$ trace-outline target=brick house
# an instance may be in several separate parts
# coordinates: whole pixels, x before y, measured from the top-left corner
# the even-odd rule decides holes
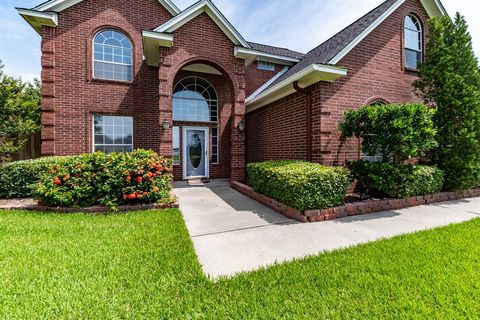
[[[244,179],[246,162],[274,159],[298,159],[340,166],[346,160],[361,157],[356,139],[341,140],[337,127],[345,110],[373,103],[400,103],[417,101],[410,83],[417,77],[416,66],[423,59],[428,17],[444,15],[445,11],[439,0],[388,0],[313,50],[305,54],[290,50],[246,41],[210,0],[201,0],[181,12],[170,0],[50,0],[31,9],[16,9],[42,37],[42,155],[67,155],[99,151],[128,151],[138,148],[152,149],[175,160],[175,179],[187,179],[192,177]]]

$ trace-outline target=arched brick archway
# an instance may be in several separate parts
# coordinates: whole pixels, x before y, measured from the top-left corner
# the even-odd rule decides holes
[[[180,158],[175,167],[174,174],[176,180],[188,178],[185,167],[187,162],[184,141],[184,135],[188,134],[185,130],[195,128],[204,129],[208,134],[208,173],[205,178],[228,178],[232,180],[241,181],[245,180],[245,143],[244,132],[238,130],[239,123],[244,121],[245,112],[244,101],[244,75],[235,73],[230,69],[218,62],[206,57],[193,57],[176,63],[162,65],[159,69],[159,92],[160,126],[166,119],[171,125],[168,130],[161,130],[160,149],[162,154],[173,156],[173,145],[180,145],[180,151],[175,150],[175,158]],[[218,95],[218,116],[217,121],[204,122],[188,121],[173,118],[173,91],[178,81],[188,77],[196,77],[204,80],[213,86]],[[190,66],[198,66],[200,65],[208,66],[219,72],[215,74],[188,68]],[[215,159],[215,150],[217,155]]]

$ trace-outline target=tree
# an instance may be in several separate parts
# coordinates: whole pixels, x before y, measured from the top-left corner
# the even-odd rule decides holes
[[[389,105],[380,105],[366,106],[359,109],[345,112],[345,121],[340,124],[340,130],[345,138],[351,137],[355,136],[362,139],[362,150],[364,154],[371,155],[381,155],[383,162],[395,162],[400,163],[406,160],[424,155],[424,154],[436,145],[434,124],[432,118],[435,112],[435,110],[422,104],[410,104],[398,105],[393,104]]]
[[[22,149],[31,135],[37,133],[40,129],[40,119],[41,115],[40,108],[41,100],[40,87],[40,83],[37,79],[32,83],[20,81],[3,73],[3,66],[0,60],[0,158],[4,158],[13,153],[17,152]]]
[[[420,66],[419,75],[420,79],[414,82],[414,87],[427,104],[436,106],[437,110],[434,120],[438,132],[437,137],[438,147],[432,150],[432,160],[446,173],[445,186],[447,190],[460,190],[480,186],[480,75],[478,63],[472,48],[472,39],[468,31],[468,27],[464,17],[457,13],[453,21],[448,16],[431,19],[429,25],[429,40],[426,47],[427,56],[425,62]]]

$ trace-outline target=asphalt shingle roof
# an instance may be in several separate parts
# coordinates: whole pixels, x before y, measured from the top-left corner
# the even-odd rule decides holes
[[[285,48],[283,48],[267,45],[257,43],[253,42],[248,42],[249,45],[255,50],[270,54],[273,54],[298,59],[302,59],[305,55],[306,54],[302,53]]]
[[[346,47],[379,18],[383,14],[395,4],[399,0],[388,0],[383,3],[356,21],[351,24],[341,31],[309,52],[296,64],[287,72],[285,73],[266,88],[267,89],[275,85],[306,68],[313,64],[326,64]]]

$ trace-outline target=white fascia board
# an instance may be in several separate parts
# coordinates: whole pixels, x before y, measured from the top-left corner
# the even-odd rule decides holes
[[[430,17],[436,17],[448,15],[448,14],[440,0],[421,0],[421,2]]]
[[[284,65],[288,65],[290,66],[294,64],[299,62],[300,60],[295,58],[282,56],[281,55],[271,54],[251,49],[240,47],[234,47],[234,53],[235,57],[246,60],[246,67],[250,64],[255,60],[259,60],[276,63]]]
[[[42,11],[51,11],[60,12],[84,0],[53,0],[42,4],[34,8],[35,10]],[[177,15],[180,11],[176,5],[170,0],[158,0],[158,2],[164,6],[173,16]]]
[[[373,23],[358,36],[347,46],[344,49],[328,62],[330,64],[335,65],[343,58],[354,48],[366,37],[397,9],[406,1],[404,0],[399,0],[386,11]]]
[[[209,0],[202,0],[183,11],[176,16],[154,30],[154,31],[161,32],[171,33],[190,21],[205,11],[219,27],[230,39],[235,44],[247,48],[251,48],[246,41],[215,6]]]
[[[342,59],[354,48],[385,20],[405,2],[405,0],[399,0],[391,7],[384,13],[372,24],[365,30],[338,54],[327,63],[335,65]],[[421,0],[421,2],[430,17],[436,17],[446,15],[447,13],[440,0]]]
[[[159,47],[161,46],[168,47],[172,47],[173,45],[174,36],[171,34],[159,33],[157,32],[144,30],[142,33],[145,60],[148,66],[158,66],[159,62]]]
[[[321,81],[330,82],[347,75],[348,71],[347,69],[341,68],[334,66],[317,64],[313,64],[308,67],[284,80],[267,90],[244,101],[247,108],[247,113],[251,112],[275,101],[294,93],[293,82],[298,81],[299,85],[304,88]]]
[[[17,12],[40,34],[42,26],[57,27],[58,25],[58,15],[53,12],[41,12],[29,9],[16,8]]]

